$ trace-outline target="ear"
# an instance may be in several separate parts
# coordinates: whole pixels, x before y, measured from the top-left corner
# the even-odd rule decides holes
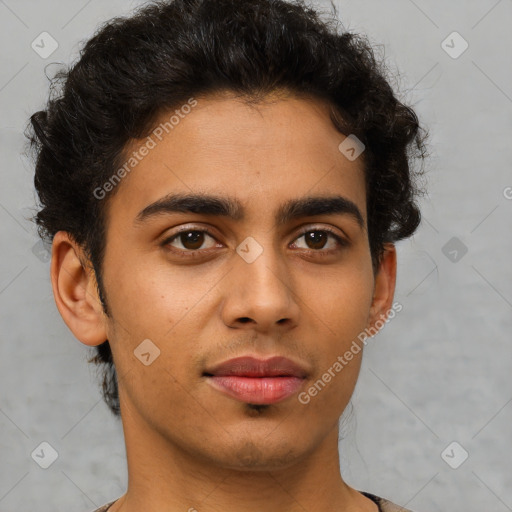
[[[396,280],[396,269],[397,265],[396,250],[394,244],[389,243],[384,245],[384,252],[375,279],[374,291],[372,303],[370,310],[368,328],[372,332],[376,332],[382,327],[381,323],[385,321],[391,309],[395,290]],[[377,328],[375,325],[377,321],[381,327]]]
[[[98,295],[95,274],[93,270],[87,267],[87,260],[81,247],[64,231],[60,231],[55,234],[52,245],[51,280],[55,302],[63,320],[78,340],[87,345],[94,346],[103,343],[107,338],[105,326],[105,315]]]

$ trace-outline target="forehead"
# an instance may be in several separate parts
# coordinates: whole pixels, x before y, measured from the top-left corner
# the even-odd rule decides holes
[[[125,150],[126,160],[146,147],[150,147],[126,175],[112,199],[111,208],[121,208],[134,219],[140,209],[167,194],[196,192],[235,196],[242,202],[258,203],[259,208],[275,203],[276,208],[285,201],[300,196],[342,193],[359,206],[365,218],[366,202],[363,158],[349,161],[337,148],[346,137],[337,130],[331,120],[329,104],[321,100],[274,93],[260,102],[248,104],[228,93],[219,93],[214,96],[195,98],[195,106],[161,113],[153,130],[147,138],[131,141]]]

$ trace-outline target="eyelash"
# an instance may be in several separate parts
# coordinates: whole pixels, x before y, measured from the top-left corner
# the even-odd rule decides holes
[[[208,230],[203,228],[190,228],[188,227],[181,230],[170,237],[166,238],[160,245],[169,251],[183,258],[192,258],[198,256],[201,252],[210,251],[208,250],[184,250],[173,248],[168,248],[168,245],[175,240],[181,235],[185,233],[196,232],[204,233],[216,240],[215,236]],[[294,241],[308,233],[313,232],[318,232],[327,233],[333,237],[341,247],[327,250],[318,249],[320,250],[309,249],[311,250],[304,250],[308,253],[313,253],[320,256],[328,256],[341,249],[349,246],[349,242],[331,229],[326,227],[318,228],[311,228],[309,227],[300,232]]]

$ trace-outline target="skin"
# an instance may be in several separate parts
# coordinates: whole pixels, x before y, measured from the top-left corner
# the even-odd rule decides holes
[[[338,422],[353,393],[360,369],[362,350],[307,405],[299,402],[296,394],[279,403],[256,408],[215,391],[202,374],[207,367],[237,356],[249,354],[265,358],[274,355],[286,355],[310,371],[300,391],[309,389],[349,348],[354,339],[390,311],[395,287],[396,251],[389,243],[376,276],[373,272],[367,232],[348,214],[322,214],[276,225],[274,214],[283,201],[309,196],[338,194],[352,200],[360,209],[367,227],[365,186],[362,156],[350,162],[337,148],[345,138],[330,121],[328,107],[323,101],[276,94],[252,108],[228,94],[197,98],[198,104],[122,181],[108,203],[107,245],[103,266],[105,291],[111,316],[105,316],[99,303],[94,276],[81,249],[64,231],[55,234],[50,275],[57,307],[76,338],[90,347],[109,339],[117,369],[129,475],[128,490],[109,510],[115,512],[196,510],[202,512],[234,510],[238,512],[377,511],[377,505],[345,483],[340,475],[338,447]],[[134,219],[143,208],[167,194],[201,192],[237,198],[246,210],[243,221],[192,213],[166,213],[137,224]],[[178,252],[192,249],[179,237],[165,247],[161,243],[184,226],[211,231],[196,246],[197,257],[178,257]],[[350,242],[342,248],[327,234],[324,243],[308,244],[300,229],[308,227],[312,231],[330,228]],[[235,249],[250,235],[264,250],[252,264],[240,257]],[[147,367],[133,353],[148,338],[161,352]],[[131,151],[145,142],[132,140]]]

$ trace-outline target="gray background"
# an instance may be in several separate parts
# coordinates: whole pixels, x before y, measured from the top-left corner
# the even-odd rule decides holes
[[[511,210],[512,162],[512,0],[461,1],[349,0],[336,3],[345,28],[366,33],[380,46],[388,65],[401,71],[396,84],[430,130],[432,156],[428,164],[428,196],[422,200],[423,222],[414,238],[398,243],[399,269],[396,297],[404,309],[368,344],[359,381],[353,399],[352,413],[344,416],[340,453],[343,477],[354,487],[387,497],[418,512],[512,511],[512,394],[511,383],[512,257]],[[36,232],[28,218],[34,213],[33,171],[29,160],[22,155],[24,140],[22,133],[29,116],[42,107],[49,89],[44,67],[54,62],[68,63],[76,58],[80,42],[90,37],[100,21],[126,13],[141,2],[88,0],[58,1],[0,0],[1,66],[0,70],[1,140],[0,207],[1,259],[0,271],[0,511],[85,512],[121,495],[126,490],[127,476],[122,428],[102,402],[95,378],[95,366],[85,363],[90,351],[70,334],[54,304],[49,279],[49,262],[38,251]],[[50,32],[60,46],[48,59],[42,59],[30,46],[42,31]],[[30,455],[45,440],[58,452],[58,459],[47,469],[42,469]],[[453,59],[440,44],[455,30],[469,43],[468,50]],[[465,449],[470,456],[455,470],[440,456],[452,441],[459,443],[445,458],[455,465]],[[447,39],[453,53],[461,48],[459,39]],[[45,70],[51,77],[59,66],[52,64]]]

